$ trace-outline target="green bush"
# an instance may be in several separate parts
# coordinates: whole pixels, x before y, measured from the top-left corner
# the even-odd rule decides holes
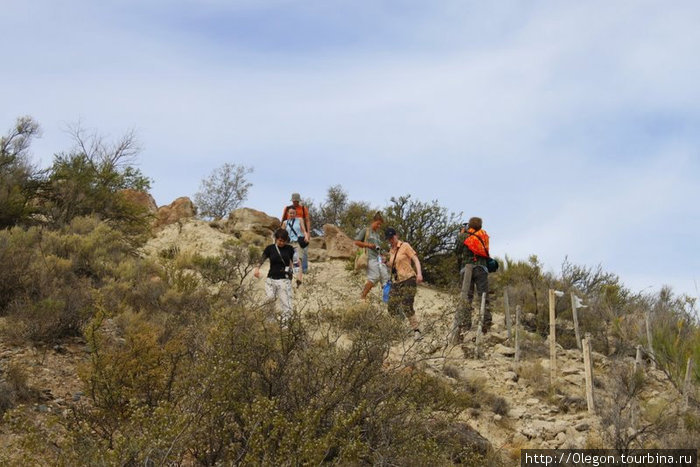
[[[472,396],[420,370],[416,364],[395,362],[387,366],[388,349],[402,337],[400,323],[373,307],[360,306],[347,310],[326,311],[319,316],[317,326],[334,332],[320,333],[297,320],[281,329],[271,307],[224,307],[219,308],[210,318],[183,326],[171,320],[167,313],[125,313],[110,320],[100,311],[85,329],[91,357],[80,373],[85,386],[86,400],[75,407],[70,417],[55,416],[64,432],[48,450],[38,435],[24,450],[25,458],[54,465],[114,464],[125,465],[149,464],[252,465],[358,464],[451,465],[457,462],[475,466],[486,454],[489,444],[455,418],[473,403]],[[332,336],[349,330],[350,340],[341,345]]]
[[[57,231],[48,231],[34,227],[27,229],[16,228],[0,232],[0,258],[8,258],[0,275],[8,280],[3,281],[3,299],[0,303],[0,313],[7,315],[7,325],[4,330],[6,335],[16,341],[51,342],[66,336],[80,335],[84,324],[91,318],[97,301],[100,297],[99,290],[106,284],[119,280],[119,264],[131,258],[133,248],[123,234],[95,218],[76,218],[70,224]]]
[[[30,164],[28,152],[32,139],[40,134],[40,130],[38,125],[31,117],[25,116],[17,119],[15,125],[6,136],[0,137],[0,230],[27,222],[36,209],[32,202],[39,188],[39,179],[36,169]]]

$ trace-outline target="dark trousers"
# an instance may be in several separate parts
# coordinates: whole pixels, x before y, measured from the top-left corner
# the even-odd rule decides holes
[[[388,311],[390,315],[401,318],[409,318],[415,314],[414,307],[414,301],[417,290],[417,285],[416,278],[412,277],[403,281],[393,283],[389,294]]]
[[[492,316],[490,311],[490,307],[488,291],[488,273],[483,267],[467,265],[464,269],[461,296],[455,318],[455,324],[459,329],[464,330],[470,329],[472,325],[472,313],[473,307],[472,303],[476,292],[479,309],[480,307],[482,294],[486,293],[486,300],[483,325],[485,330],[491,327],[492,321]]]

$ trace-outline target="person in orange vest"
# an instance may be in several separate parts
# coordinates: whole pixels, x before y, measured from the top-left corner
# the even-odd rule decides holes
[[[471,329],[472,323],[473,298],[476,290],[479,304],[483,293],[486,293],[486,305],[482,327],[482,333],[488,332],[492,324],[492,317],[489,304],[487,261],[489,257],[489,237],[487,233],[482,227],[482,219],[478,217],[472,217],[467,224],[466,237],[462,243],[466,247],[462,251],[462,268],[460,272],[462,279],[462,299],[455,315],[454,332],[455,343],[461,342],[463,338],[463,333]]]
[[[301,204],[301,197],[299,193],[292,193],[291,198],[292,204],[285,207],[283,213],[281,220],[284,222],[289,218],[288,211],[293,208],[296,212],[296,217],[302,222],[307,233],[306,242],[310,241],[311,228],[311,224],[309,210],[307,206]],[[308,269],[308,246],[301,249],[302,253],[301,264],[303,273],[307,273]]]

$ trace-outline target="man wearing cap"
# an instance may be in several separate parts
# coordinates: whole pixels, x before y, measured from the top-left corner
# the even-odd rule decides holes
[[[417,284],[423,281],[421,265],[417,255],[409,243],[400,241],[395,228],[389,227],[385,231],[385,237],[391,246],[388,264],[391,269],[391,273],[394,280],[389,295],[388,310],[391,316],[407,318],[414,333],[414,339],[420,340],[421,336],[414,308],[414,301],[417,290]]]
[[[299,193],[292,193],[291,198],[292,204],[285,207],[283,213],[281,220],[283,222],[289,218],[288,211],[290,208],[294,208],[296,212],[296,218],[300,220],[304,225],[306,231],[309,238],[306,238],[306,241],[310,241],[310,236],[311,228],[310,217],[308,207],[301,204],[301,197]],[[302,262],[302,272],[305,273],[308,271],[308,246],[302,249],[303,253]]]

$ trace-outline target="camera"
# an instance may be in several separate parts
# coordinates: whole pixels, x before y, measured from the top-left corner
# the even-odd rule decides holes
[[[285,275],[290,281],[293,277],[293,271],[291,267],[287,266],[286,268],[285,266]]]

